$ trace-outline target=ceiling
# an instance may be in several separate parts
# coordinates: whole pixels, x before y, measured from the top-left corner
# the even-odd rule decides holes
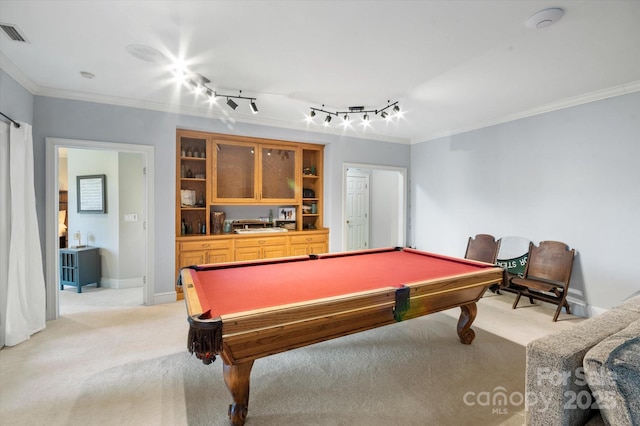
[[[130,1],[0,0],[0,23],[15,25],[28,43],[13,41],[0,30],[0,66],[35,95],[52,96],[205,116],[223,120],[231,130],[237,121],[405,143],[424,141],[585,102],[640,90],[640,0],[546,1],[530,0],[466,1],[336,1],[318,0],[296,1]],[[232,111],[221,97],[213,106],[176,81],[174,71],[177,63],[212,80],[209,87],[218,93],[257,98],[258,114],[252,114],[246,101],[238,98],[238,110]],[[377,111],[389,104],[397,101],[404,115],[386,122],[373,112],[369,127],[362,127],[362,114],[352,114],[350,126],[344,126],[342,116],[334,118],[329,127],[322,126],[325,114],[318,114],[310,124],[304,120],[312,107],[334,112],[358,106]],[[532,14],[550,7],[564,8],[565,15],[551,26],[535,30],[524,25]],[[163,57],[153,62],[131,56],[126,47],[137,44],[157,50]],[[82,70],[96,75],[91,80],[81,76]]]

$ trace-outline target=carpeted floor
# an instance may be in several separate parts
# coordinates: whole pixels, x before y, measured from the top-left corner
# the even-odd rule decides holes
[[[525,347],[517,343],[475,326],[476,338],[472,345],[461,345],[455,332],[458,309],[420,318],[318,344],[257,360],[252,370],[250,410],[246,425],[521,425],[524,421],[522,398],[524,387]],[[23,344],[0,351],[0,425],[227,425],[226,411],[231,399],[222,379],[221,360],[206,366],[186,352],[186,310],[182,302],[150,307],[139,306],[135,294],[120,306],[110,306],[110,302],[89,302],[90,308],[61,307],[62,317],[47,324],[47,328]],[[491,316],[502,320],[502,295],[480,301],[479,312],[486,324],[491,324]],[[512,315],[532,315],[532,309],[510,311]],[[545,315],[551,330],[558,327]],[[559,327],[572,326],[570,319]]]

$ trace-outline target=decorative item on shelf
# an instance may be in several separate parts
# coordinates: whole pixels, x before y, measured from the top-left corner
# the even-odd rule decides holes
[[[225,220],[224,223],[224,233],[230,233],[232,230],[232,221],[230,220]]]
[[[181,224],[181,235],[185,235],[186,233],[186,223],[184,218],[183,217]]]
[[[317,203],[313,202],[311,205],[311,214],[317,214]]]
[[[181,165],[181,178],[185,178],[186,176],[186,169],[185,165]]]
[[[223,212],[213,211],[215,212],[211,212],[211,221],[212,233],[217,235],[222,233],[224,228],[225,217],[225,213]]]
[[[316,174],[316,168],[315,166],[311,166],[311,175],[315,176]]]
[[[273,211],[271,208],[269,211],[269,223],[273,223],[274,222],[274,218]]]
[[[181,157],[186,157],[186,152],[184,148],[184,146],[181,151]]]
[[[74,240],[77,241],[75,248],[76,247],[82,247],[81,244],[81,235],[80,231],[76,231],[73,236]]]
[[[313,189],[309,188],[303,188],[303,198],[315,198],[315,192]]]
[[[304,167],[303,170],[303,174],[306,175],[313,175],[312,168],[310,167]]]
[[[295,207],[285,206],[287,207],[279,207],[278,212],[279,212],[278,217],[279,220],[294,221],[295,221],[296,217],[296,211]]]
[[[194,177],[193,174],[192,170],[190,168],[187,170],[186,177],[188,178],[192,178]]]
[[[182,189],[181,192],[181,205],[184,207],[191,207],[195,206],[196,202],[196,194],[194,190]]]

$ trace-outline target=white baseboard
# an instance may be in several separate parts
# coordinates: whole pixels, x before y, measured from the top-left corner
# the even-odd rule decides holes
[[[574,301],[567,298],[572,314],[577,316],[587,318],[591,318],[599,315],[607,311],[609,309],[602,308],[587,304],[583,302]]]
[[[105,288],[120,289],[130,288],[143,287],[143,278],[141,277],[125,279],[120,279],[106,278],[102,277],[101,280],[100,285]]]
[[[171,291],[173,292],[159,293],[154,294],[153,301],[153,305],[160,304],[175,303],[177,300],[177,294],[175,291]]]

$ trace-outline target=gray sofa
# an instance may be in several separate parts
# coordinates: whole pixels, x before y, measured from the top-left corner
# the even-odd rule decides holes
[[[640,425],[640,296],[633,296],[618,306],[596,317],[583,321],[571,328],[533,341],[527,345],[526,382],[526,425],[547,425]]]

